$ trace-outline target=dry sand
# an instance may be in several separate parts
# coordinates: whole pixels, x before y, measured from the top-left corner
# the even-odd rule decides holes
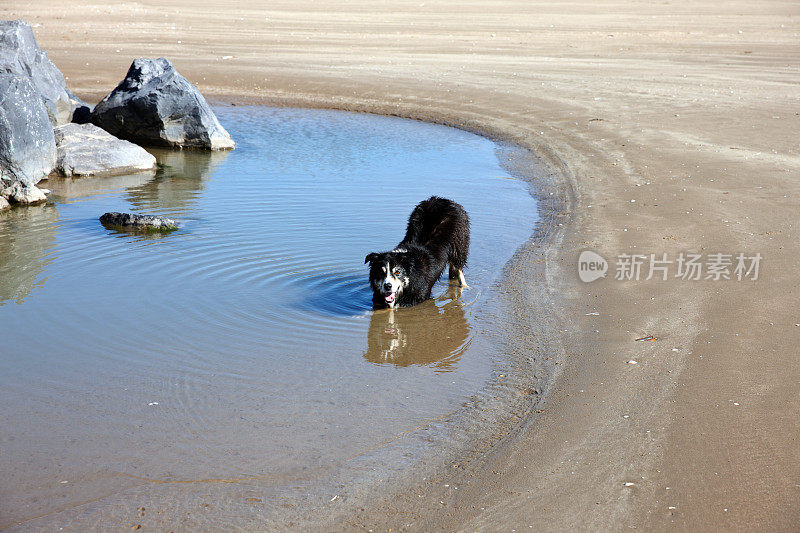
[[[507,137],[542,154],[558,175],[552,193],[574,201],[548,245],[536,251],[545,275],[531,280],[550,293],[550,305],[525,311],[531,323],[544,316],[558,327],[549,345],[561,371],[535,414],[483,452],[466,452],[438,477],[406,487],[388,487],[362,510],[330,518],[336,528],[481,530],[649,528],[734,529],[753,526],[787,531],[800,525],[800,294],[798,290],[800,190],[800,104],[800,6],[793,1],[659,2],[389,2],[194,2],[159,0],[104,5],[76,0],[6,1],[0,9],[2,18],[25,18],[77,94],[97,100],[121,79],[133,57],[167,56],[204,94],[390,113],[451,123]],[[576,276],[577,255],[588,247],[611,259],[622,253],[752,253],[763,255],[758,281],[615,281],[612,277],[588,285]],[[634,341],[651,334],[657,341]]]

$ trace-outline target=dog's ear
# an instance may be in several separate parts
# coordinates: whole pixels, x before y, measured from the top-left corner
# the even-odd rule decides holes
[[[374,253],[369,253],[365,258],[364,264],[366,264],[371,262],[380,254]]]

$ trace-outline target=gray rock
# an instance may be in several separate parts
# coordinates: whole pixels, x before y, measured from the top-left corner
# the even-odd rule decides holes
[[[71,91],[67,90],[68,95],[72,106],[72,117],[71,122],[79,124],[83,124],[90,123],[91,113],[93,111],[94,107],[73,94]]]
[[[5,197],[0,196],[0,211],[4,210],[10,207],[10,206],[9,202],[5,199]]]
[[[24,185],[19,182],[17,182],[12,185],[0,191],[0,195],[11,202],[26,205],[36,204],[46,201],[46,196],[44,191],[32,185]]]
[[[62,74],[58,69],[48,58],[46,53],[39,48],[31,28],[27,23],[21,20],[13,21],[0,21],[0,72],[11,73],[29,78],[43,101],[53,127],[70,122],[72,115],[73,108],[65,87],[65,80]]]
[[[149,215],[142,215],[126,213],[110,212],[102,215],[99,220],[104,226],[116,229],[121,229],[133,231],[170,231],[178,229],[176,221],[168,218]]]
[[[32,186],[52,171],[56,161],[56,148],[53,130],[43,103],[28,77],[7,73],[0,73],[0,190],[17,183],[27,186]]]
[[[79,124],[71,123],[55,128],[55,138],[57,149],[57,159],[56,170],[64,176],[86,176],[115,175],[154,170],[156,166],[156,158],[142,148],[130,142],[115,137],[93,124]]]
[[[96,106],[92,114],[92,122],[114,135],[143,145],[147,145],[218,150],[234,148],[234,143],[227,132],[220,124],[207,102],[192,84],[176,71],[170,61],[164,58],[134,60],[124,80]]]

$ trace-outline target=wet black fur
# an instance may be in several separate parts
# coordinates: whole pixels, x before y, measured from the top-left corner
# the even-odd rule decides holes
[[[385,275],[381,267],[388,261],[391,268],[400,267],[402,274],[407,280],[397,299],[397,306],[407,307],[418,304],[430,298],[432,288],[449,263],[449,275],[451,279],[458,277],[458,271],[463,269],[466,265],[469,248],[469,218],[462,206],[448,199],[434,196],[417,204],[410,216],[405,237],[395,248],[407,250],[367,254],[364,263],[370,263],[370,281],[373,292],[373,305],[376,309],[388,307],[380,286]]]

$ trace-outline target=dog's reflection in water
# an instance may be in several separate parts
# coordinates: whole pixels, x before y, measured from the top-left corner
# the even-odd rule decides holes
[[[432,366],[438,371],[449,371],[453,369],[469,344],[469,334],[470,330],[461,301],[457,298],[462,290],[451,286],[444,298],[444,304],[430,300],[412,308],[395,310],[377,310],[372,314],[364,357],[367,361],[377,364],[401,366],[419,365]]]

